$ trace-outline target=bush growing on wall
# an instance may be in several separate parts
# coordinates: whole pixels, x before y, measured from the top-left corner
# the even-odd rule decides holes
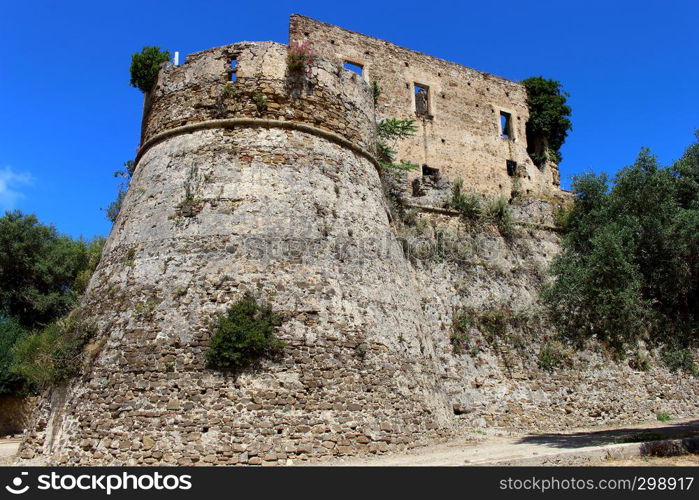
[[[311,72],[311,68],[316,56],[310,42],[306,41],[302,42],[298,41],[290,44],[287,55],[287,66],[289,73],[296,74],[305,74],[310,77]]]
[[[568,133],[572,128],[572,123],[569,118],[572,110],[567,104],[568,93],[562,90],[560,82],[539,76],[526,79],[521,82],[525,85],[527,92],[527,102],[529,110],[529,119],[526,126],[528,149],[534,163],[540,166],[549,158],[558,164],[562,159],[560,149],[565,141]]]
[[[395,147],[397,141],[413,136],[417,129],[414,124],[414,120],[385,119],[377,123],[377,133],[379,140],[376,144],[377,155],[379,163],[383,168],[389,168],[403,170],[413,170],[419,167],[415,164],[404,161],[396,162],[395,159],[396,152]]]
[[[110,203],[110,204],[106,210],[106,217],[110,222],[115,223],[120,211],[133,174],[135,170],[135,164],[134,160],[130,160],[124,163],[124,168],[114,172],[114,177],[125,179],[125,181],[119,184],[117,196],[116,200]]]
[[[161,64],[170,60],[170,53],[166,50],[162,51],[160,47],[152,46],[145,46],[140,53],[133,53],[130,68],[130,85],[141,90],[143,92],[149,92],[152,88],[156,81]]]
[[[449,206],[453,209],[459,212],[461,218],[464,222],[471,223],[478,221],[484,216],[484,210],[480,199],[475,193],[468,193],[463,191],[463,180],[459,178],[454,181]]]
[[[459,178],[454,181],[452,189],[451,197],[448,203],[449,207],[459,212],[460,218],[469,226],[473,227],[476,222],[489,222],[495,224],[503,237],[507,239],[513,238],[516,234],[512,212],[506,199],[501,196],[492,200],[485,206],[479,196],[474,193],[463,192],[463,180]]]
[[[217,318],[209,348],[206,354],[207,365],[211,368],[229,371],[238,371],[253,364],[262,357],[278,354],[284,346],[283,342],[276,337],[276,330],[282,323],[282,317],[273,311],[270,304],[258,301],[256,297],[250,293],[246,293],[241,299],[228,308],[227,312]]]

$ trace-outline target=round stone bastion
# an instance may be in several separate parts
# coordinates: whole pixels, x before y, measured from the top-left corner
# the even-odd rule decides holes
[[[416,280],[389,223],[389,216],[373,151],[377,139],[372,88],[358,75],[320,58],[297,71],[290,71],[286,44],[243,42],[192,54],[182,66],[164,66],[152,91],[145,98],[142,140],[132,181],[80,308],[98,332],[87,345],[82,373],[68,384],[47,393],[19,453],[24,458],[46,457],[53,464],[278,464],[412,447],[450,433],[454,413],[439,381],[435,351],[422,310]],[[279,355],[235,374],[207,368],[206,355],[217,316],[249,292],[270,303],[284,319],[276,334],[285,344]]]

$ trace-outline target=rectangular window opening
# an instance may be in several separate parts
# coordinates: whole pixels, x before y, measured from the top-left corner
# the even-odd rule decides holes
[[[344,68],[353,72],[361,76],[363,76],[363,66],[360,64],[348,61],[344,61],[343,66]]]
[[[425,164],[426,165],[422,165],[422,176],[424,177],[428,176],[437,177],[439,176],[439,169],[430,167],[429,166]]]
[[[414,83],[415,103],[415,111],[417,115],[422,116],[429,116],[429,98],[430,100],[429,91],[429,87],[425,85]]]
[[[233,58],[231,61],[230,66],[230,81],[234,82],[237,81],[237,58]]]
[[[517,168],[517,163],[513,161],[509,160],[507,160],[506,164],[508,176],[513,177],[515,176]]]
[[[512,139],[512,130],[511,117],[510,113],[502,111],[500,113],[500,117],[501,137],[507,139]]]

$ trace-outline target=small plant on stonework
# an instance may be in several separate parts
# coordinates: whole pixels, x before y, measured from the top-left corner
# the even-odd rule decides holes
[[[252,365],[263,357],[271,357],[279,354],[285,345],[276,335],[277,328],[282,324],[282,317],[273,311],[270,304],[259,301],[252,293],[246,293],[241,299],[228,308],[225,314],[218,316],[206,356],[207,366],[214,369],[230,371],[238,371]]]
[[[449,206],[458,212],[463,221],[469,223],[475,222],[481,219],[484,215],[484,211],[480,200],[476,194],[463,192],[463,180],[459,178],[454,181],[451,198],[449,202]]]
[[[126,255],[124,260],[124,264],[128,266],[133,266],[135,262],[136,248],[132,247],[127,250]]]
[[[504,238],[509,239],[515,235],[515,229],[512,211],[504,197],[501,196],[491,202],[488,207],[488,214],[498,228],[499,231]]]
[[[450,340],[454,354],[464,354],[465,352],[469,352],[473,353],[473,347],[471,344],[471,337],[469,331],[471,327],[471,317],[465,312],[456,313],[453,319]]]
[[[668,413],[664,412],[658,412],[656,416],[658,421],[663,422],[667,422],[671,420],[671,416]]]
[[[287,67],[290,74],[305,74],[310,77],[311,76],[312,66],[316,56],[310,42],[306,41],[301,42],[297,41],[290,44],[287,55]]]
[[[263,111],[267,109],[268,105],[268,101],[265,95],[261,93],[258,92],[253,95],[253,101],[254,101],[258,111]]]
[[[551,372],[556,368],[560,368],[566,365],[566,355],[557,345],[547,342],[541,348],[538,357],[538,365],[540,369]]]
[[[367,348],[365,344],[358,344],[355,348],[355,352],[357,356],[363,359],[366,357],[367,352]]]
[[[161,51],[160,47],[147,46],[139,53],[133,53],[130,69],[130,85],[139,89],[143,92],[149,92],[155,83],[162,63],[166,62],[170,60],[170,54],[168,50]]]
[[[650,361],[648,357],[644,353],[637,351],[629,360],[628,364],[630,368],[643,372],[648,371],[651,367]]]
[[[374,105],[376,105],[380,96],[382,93],[382,91],[377,82],[378,81],[373,81],[372,84],[372,92]]]
[[[413,120],[384,119],[377,124],[377,133],[379,140],[376,144],[376,151],[379,163],[382,167],[403,170],[413,170],[418,168],[418,165],[402,160],[398,162],[395,161],[396,150],[395,145],[397,141],[414,135],[417,129]]]
[[[224,87],[223,92],[223,97],[226,98],[235,98],[238,94],[237,90],[232,82],[227,82]]]

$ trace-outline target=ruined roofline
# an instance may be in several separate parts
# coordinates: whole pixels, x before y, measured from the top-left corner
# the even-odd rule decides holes
[[[300,14],[291,14],[290,19],[290,25],[293,18],[300,18],[308,20],[355,35],[371,39],[413,54],[457,67],[458,69],[472,71],[479,74],[485,78],[490,78],[502,81],[507,84],[515,85],[519,87],[524,87],[524,84],[520,81],[513,80],[508,78],[486,72],[445,59],[440,58],[423,52],[405,47],[380,38],[355,31],[304,15]]]
[[[283,46],[288,47],[287,43],[269,40],[264,41],[260,41],[240,40],[242,41],[233,42],[226,44],[212,47],[187,54],[186,55],[180,66],[186,64],[195,58],[208,53],[220,50],[228,49],[234,46],[242,46],[263,45],[265,44]]]

